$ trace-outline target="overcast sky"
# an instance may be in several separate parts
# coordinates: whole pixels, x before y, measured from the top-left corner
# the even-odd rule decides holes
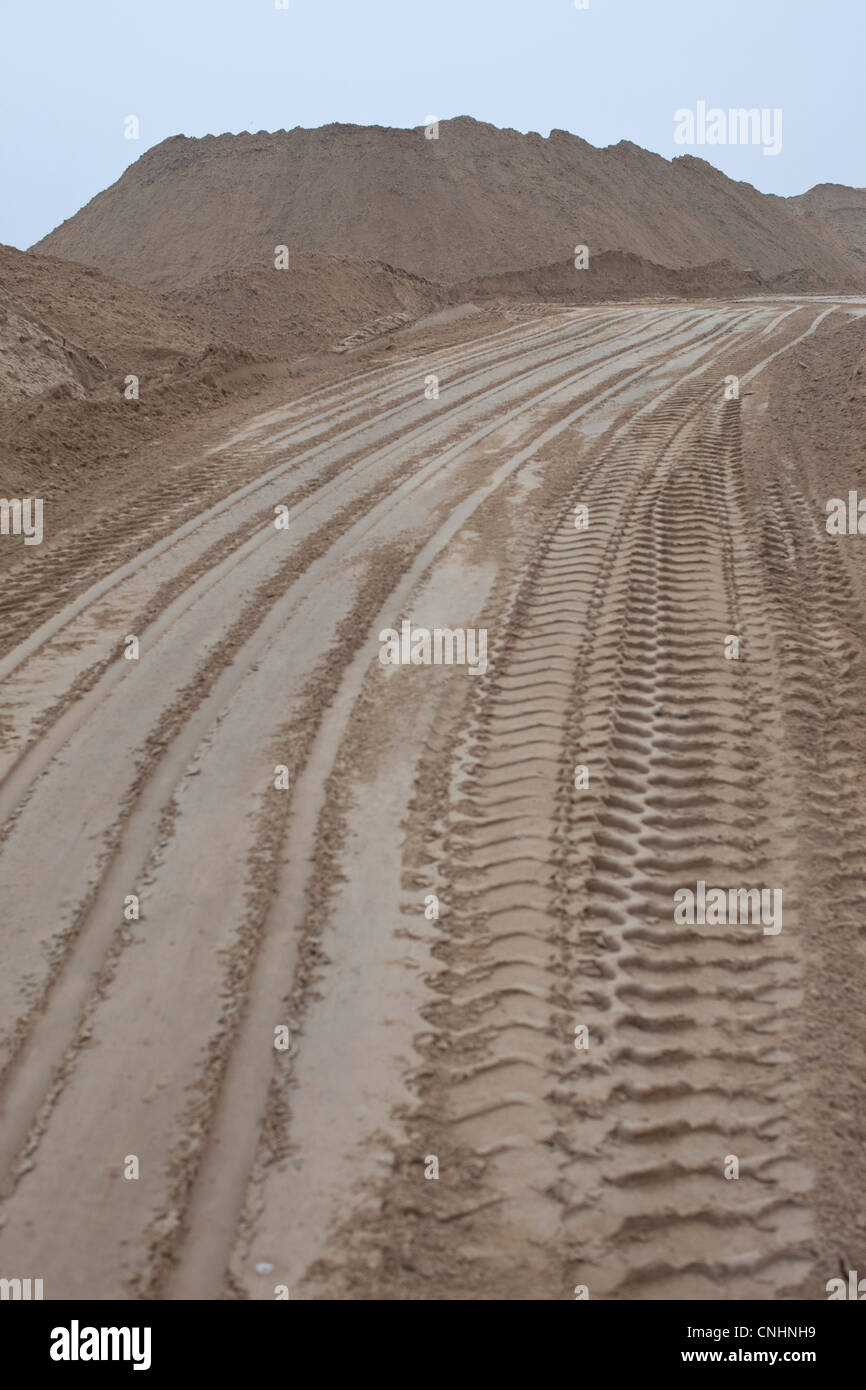
[[[589,0],[589,9],[578,10],[573,0],[289,0],[286,10],[269,0],[0,0],[0,241],[24,248],[54,228],[112,182],[146,149],[168,137],[314,126],[336,121],[409,127],[462,114],[523,131],[563,128],[601,146],[627,139],[668,157],[691,151],[766,192],[794,195],[822,181],[866,185],[866,0]],[[782,109],[782,152],[765,156],[761,145],[716,145],[686,149],[674,141],[675,111],[706,106]],[[140,139],[124,139],[124,119],[139,117]]]

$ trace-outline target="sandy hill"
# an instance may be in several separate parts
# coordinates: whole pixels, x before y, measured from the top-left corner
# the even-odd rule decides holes
[[[836,184],[819,184],[804,194],[786,199],[789,208],[797,214],[817,218],[832,228],[839,237],[860,260],[866,263],[866,188],[857,188]]]
[[[432,280],[450,282],[555,263],[583,242],[594,252],[624,251],[673,269],[725,260],[768,277],[806,268],[837,289],[866,284],[864,267],[835,229],[816,217],[801,217],[782,200],[731,180],[702,159],[686,156],[669,161],[627,142],[599,150],[571,133],[523,134],[462,117],[440,123],[438,140],[424,138],[424,131],[343,125],[201,138],[174,137],[149,150],[115,183],[33,248],[91,265],[134,282],[163,289],[187,285],[231,269],[271,265],[276,245],[386,262]]]

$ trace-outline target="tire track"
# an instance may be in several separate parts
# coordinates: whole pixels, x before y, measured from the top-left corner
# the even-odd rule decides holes
[[[402,435],[393,449],[403,456],[395,473],[385,473],[364,493],[365,511],[351,515],[351,505],[310,532],[301,548],[249,590],[256,570],[244,571],[237,546],[225,553],[209,550],[192,588],[167,609],[162,641],[183,642],[184,621],[198,603],[210,603],[215,616],[205,625],[219,636],[217,645],[173,657],[163,713],[148,691],[142,709],[141,734],[128,734],[128,749],[143,750],[146,758],[130,783],[130,799],[109,830],[108,849],[88,894],[77,906],[66,952],[56,957],[47,986],[18,1035],[19,1047],[2,1096],[6,1122],[3,1154],[8,1176],[29,1135],[27,1163],[18,1176],[62,1166],[62,1154],[49,1139],[52,1106],[77,1075],[94,1073],[93,1053],[81,1051],[81,1022],[88,1011],[98,1010],[124,946],[116,921],[123,888],[152,871],[159,880],[159,855],[175,834],[179,789],[196,754],[207,757],[212,731],[259,663],[274,669],[273,645],[282,631],[322,629],[311,655],[327,661],[327,700],[314,700],[317,712],[296,755],[298,782],[277,818],[264,816],[251,842],[239,833],[229,853],[278,874],[255,909],[232,920],[238,951],[224,966],[231,1007],[224,1009],[216,986],[211,1001],[219,1056],[210,1056],[200,1071],[188,1060],[177,1085],[202,1083],[204,1102],[197,1112],[195,1133],[183,1135],[161,1171],[159,1182],[172,1184],[168,1224],[150,1229],[155,1248],[151,1291],[164,1289],[170,1261],[180,1254],[181,1264],[171,1289],[183,1297],[219,1291],[260,1130],[268,1124],[269,1069],[262,1067],[260,1040],[290,988],[296,951],[304,936],[308,886],[296,869],[311,859],[332,765],[358,696],[380,623],[390,620],[418,582],[482,506],[522,466],[575,425],[622,398],[635,410],[629,393],[647,389],[654,377],[663,382],[677,356],[707,358],[692,375],[702,374],[721,351],[731,352],[768,320],[766,310],[747,309],[650,315],[638,332],[618,325],[612,314],[611,345],[622,339],[622,348],[581,364],[566,331],[554,356],[487,390],[475,391],[470,406],[483,417],[477,424],[464,407],[455,408],[451,441],[431,458],[420,457],[430,426]],[[489,810],[504,802],[506,820],[531,786],[538,815],[526,831],[526,855],[515,862],[501,857],[513,838],[479,845],[454,841],[454,852],[465,860],[466,881],[455,888],[457,901],[482,893],[506,916],[531,892],[539,930],[522,933],[521,949],[530,955],[537,979],[530,989],[519,982],[524,963],[510,955],[509,932],[496,936],[495,996],[518,1000],[527,1018],[537,1019],[564,944],[557,939],[553,956],[535,949],[541,937],[541,920],[556,912],[565,866],[564,849],[548,863],[546,846],[562,843],[568,804],[555,780],[562,775],[561,701],[554,681],[524,699],[523,685],[490,739],[493,750],[482,781],[466,791]],[[452,1120],[462,1144],[470,1146],[481,1088],[494,1084],[493,1114],[531,1112],[530,1132],[552,1142],[560,1123],[532,1080],[536,1071],[549,1075],[549,1064],[520,1038],[525,1047],[464,1078],[466,1107]],[[614,526],[615,489],[632,500],[642,517],[661,484],[654,478],[645,498],[630,490],[637,472],[646,484],[654,466],[640,451],[673,433],[685,437],[672,447],[665,473],[678,478],[694,436],[693,413],[684,427],[678,406],[661,404],[637,454],[625,447],[614,465],[603,449],[597,468],[586,476],[592,510]],[[392,568],[382,571],[381,607],[363,644],[328,646],[339,615],[325,612],[328,578],[336,573],[350,591],[350,565],[399,534],[412,538]],[[567,567],[544,593],[542,606],[532,617],[542,622],[521,654],[520,681],[573,660],[562,646],[559,623],[572,641],[583,620],[570,608],[573,583],[567,555],[553,557]],[[35,829],[38,776],[61,750],[71,759],[81,717],[104,718],[115,680],[73,704],[55,727],[56,742],[42,738],[26,780],[35,800],[23,803]],[[712,576],[727,596],[718,620],[733,621],[732,602],[760,604],[730,588],[740,562],[731,538],[719,550]],[[632,593],[622,562],[609,548],[592,580],[614,595]],[[455,1007],[474,1017],[484,1014],[489,1002],[485,971],[471,973]],[[646,752],[644,735],[617,728],[606,734],[611,747],[628,760]],[[639,573],[650,592],[660,594],[673,560],[650,549],[653,563]],[[643,649],[641,595],[635,591],[621,618],[635,628],[634,659]],[[509,1165],[527,1160],[517,1147],[495,1140],[491,1152],[508,1182]],[[311,649],[291,693],[297,711],[310,691]],[[542,1193],[531,1200],[548,1221],[563,1222],[561,1204]],[[605,826],[593,846],[595,874],[603,877],[605,841],[617,828]],[[251,755],[262,743],[260,731],[237,733],[233,757],[240,760],[248,739]],[[571,1180],[552,1149],[549,1176],[560,1189]],[[198,904],[190,905],[188,928],[196,936],[206,925]],[[505,413],[488,418],[501,392],[513,392]],[[274,712],[271,730],[285,741],[294,735]],[[611,653],[601,647],[597,679],[606,680]],[[148,989],[128,984],[141,1010],[148,1008]],[[496,466],[481,457],[488,442],[505,459]],[[289,840],[285,848],[276,832],[288,814]],[[222,602],[232,622],[220,622],[215,609]],[[45,787],[38,814],[45,817],[49,798]],[[652,737],[674,736],[661,724]],[[37,886],[45,906],[48,879]],[[704,402],[700,391],[689,409],[696,411]],[[245,930],[254,927],[245,949],[240,949]],[[625,981],[646,988],[644,976]],[[483,851],[488,857],[480,864],[470,856]],[[330,493],[317,497],[327,512]],[[551,787],[556,818],[549,819]],[[291,815],[295,806],[303,807],[303,818]],[[672,492],[677,507],[685,499]]]
[[[202,1196],[193,1199],[186,1248],[180,1273],[171,1286],[172,1296],[190,1297],[207,1284],[208,1272],[215,1272],[225,1261],[227,1233],[233,1226],[232,1210],[236,1210],[244,1174],[251,1168],[254,1128],[251,1117],[264,1102],[268,1077],[255,1073],[256,1035],[260,1037],[266,1018],[282,1016],[271,980],[289,980],[295,967],[298,936],[309,909],[304,892],[295,880],[286,882],[276,895],[282,910],[291,903],[292,919],[299,924],[288,947],[272,932],[273,950],[263,954],[258,979],[251,992],[258,1021],[258,1032],[248,1023],[248,1041],[232,1055],[226,1091],[220,1102],[221,1119],[215,1128],[199,1189]],[[331,765],[355,698],[341,691],[337,726],[326,736],[322,731],[317,753],[296,794],[305,811],[304,825],[290,841],[287,856],[289,864],[304,865],[311,857],[316,821],[324,816],[323,791],[327,783],[326,766]],[[521,455],[525,460],[562,431],[563,421]],[[246,1134],[246,1156],[233,1123],[239,1113],[247,1115],[249,1122],[240,1127]],[[232,1196],[229,1156],[233,1147],[237,1154],[235,1192]],[[275,1239],[277,1222],[272,1214],[267,1223],[270,1244]],[[373,629],[390,619],[384,609],[373,624]],[[598,483],[599,495],[603,495],[610,481],[605,475]],[[530,866],[526,876],[539,874],[538,861]],[[564,423],[570,425],[586,411],[581,410]],[[352,677],[357,683],[364,663]],[[716,356],[722,345],[716,342],[712,350]],[[324,891],[317,877],[317,897]],[[329,853],[333,853],[332,836],[328,835]],[[593,410],[602,406],[600,397],[592,405]],[[285,956],[279,965],[280,950]],[[706,363],[696,373],[706,370]]]
[[[308,883],[293,873],[282,881],[274,896],[284,922],[287,909],[294,926],[287,940],[270,925],[250,992],[252,1008],[229,1060],[227,1078],[196,1191],[192,1198],[182,1263],[170,1286],[172,1297],[199,1297],[202,1289],[218,1292],[217,1276],[225,1269],[248,1175],[252,1169],[258,1135],[253,1116],[266,1114],[270,1072],[262,1069],[260,1040],[269,1020],[280,1015],[280,997],[289,993],[308,906]],[[313,858],[316,828],[325,808],[324,797],[328,783],[327,768],[332,764],[376,645],[375,633],[390,620],[427,568],[484,501],[524,463],[607,398],[615,398],[624,384],[619,380],[586,403],[564,415],[495,470],[491,481],[451,510],[448,520],[415,558],[389,600],[371,624],[367,647],[351,662],[335,701],[317,734],[304,773],[295,790],[295,800],[304,807],[303,822],[291,826],[285,857],[289,866],[305,865]],[[657,369],[652,362],[627,376],[625,384],[642,379]],[[734,338],[751,316],[745,314],[730,331]],[[237,1116],[249,1120],[238,1131]],[[554,397],[559,389],[553,387],[547,396]]]
[[[18,1026],[18,1051],[7,1075],[3,1098],[5,1116],[3,1153],[7,1176],[44,1100],[48,1108],[40,1123],[37,1138],[63,1085],[68,1081],[70,1060],[81,1014],[118,946],[115,903],[120,889],[139,879],[193,751],[201,743],[218,710],[266,647],[300,595],[267,584],[237,620],[222,645],[223,657],[209,651],[205,664],[191,667],[190,704],[182,693],[147,737],[145,763],[133,788],[135,800],[126,807],[108,842],[109,853],[100,865],[97,880],[81,904],[61,955],[55,946],[45,993],[34,1000],[29,1019]],[[349,527],[335,527],[348,558],[374,524],[384,520],[432,475],[470,450],[510,419],[519,420],[526,406],[521,402],[507,415],[479,428],[419,470],[411,471],[398,489],[386,489],[368,514]],[[292,558],[286,568],[294,574],[299,568],[309,595],[336,561],[339,547],[331,535],[323,534],[318,569]],[[590,372],[599,373],[598,365],[565,376],[528,403],[553,400],[563,390],[567,393]],[[172,679],[177,682],[179,669],[176,660],[171,663]],[[57,885],[69,898],[69,885],[64,878]],[[38,885],[39,896],[45,900],[45,880]],[[55,802],[54,787],[48,797]]]
[[[507,649],[485,681],[457,759],[455,810],[437,863],[450,918],[423,1071],[422,1116],[412,1151],[443,1153],[460,1171],[463,1202],[486,1213],[463,1223],[460,1246],[471,1264],[495,1252],[495,1268],[485,1268],[485,1297],[519,1287],[519,1297],[567,1297],[573,1284],[587,1284],[593,1297],[719,1297],[767,1297],[800,1284],[810,1265],[809,1172],[794,1149],[788,1114],[799,1093],[792,1034],[804,982],[797,904],[801,891],[790,845],[791,782],[773,771],[791,673],[766,607],[766,586],[745,504],[738,405],[698,381],[679,389],[616,432],[572,497],[590,508],[590,530],[576,534],[570,513],[556,529],[510,620]],[[764,937],[759,926],[676,927],[672,893],[701,879],[710,885],[783,887],[786,923],[780,937]],[[739,634],[744,660],[725,661],[722,644],[729,633]],[[742,1163],[738,1181],[726,1181],[722,1168],[731,1153]],[[578,791],[570,781],[576,765],[589,768],[589,786]],[[573,1048],[576,1023],[589,1028],[589,1051]],[[438,1052],[447,1038],[450,1058],[444,1069]],[[501,1267],[508,1261],[521,1271],[516,1281]],[[427,1229],[421,1243],[436,1248],[436,1234]]]

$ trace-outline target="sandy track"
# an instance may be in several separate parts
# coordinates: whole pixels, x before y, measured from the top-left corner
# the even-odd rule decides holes
[[[45,1278],[48,1297],[271,1297],[282,1282],[297,1296],[568,1297],[579,1282],[601,1297],[770,1297],[807,1281],[814,1263],[813,1177],[798,1141],[795,1040],[804,968],[796,777],[781,755],[822,693],[820,670],[797,653],[784,564],[771,550],[793,535],[813,560],[809,605],[843,706],[857,652],[836,623],[823,580],[828,560],[803,498],[775,497],[768,553],[745,493],[741,402],[723,402],[723,377],[735,371],[745,386],[833,308],[752,304],[568,311],[345,380],[255,422],[207,460],[223,495],[178,529],[185,479],[121,520],[142,532],[139,556],[114,565],[118,518],[109,508],[45,559],[10,573],[4,612],[11,643],[3,659],[0,901],[16,905],[5,917],[0,1155],[2,1268]],[[381,668],[376,634],[406,617],[428,625],[487,627],[493,660],[483,677],[459,668]],[[673,927],[672,892],[696,881],[785,888],[785,929]],[[590,1027],[590,1052],[574,1051],[574,1023]],[[727,633],[739,634],[744,659],[724,660]],[[274,1027],[289,1024],[291,1050],[274,1052]],[[141,921],[123,921],[126,895],[139,895]],[[729,1153],[742,1158],[738,1183],[721,1176]],[[590,506],[590,529],[574,531],[575,504]],[[439,1156],[440,1181],[424,1180],[424,1155]],[[127,633],[142,643],[137,663],[121,656]],[[442,902],[438,923],[422,915],[429,891]],[[291,509],[288,533],[271,524],[279,503]],[[274,788],[274,765],[289,766],[290,790]],[[423,398],[428,373],[440,375],[440,399]],[[574,790],[575,764],[590,767],[589,788]],[[129,1154],[141,1162],[137,1181],[122,1175]]]

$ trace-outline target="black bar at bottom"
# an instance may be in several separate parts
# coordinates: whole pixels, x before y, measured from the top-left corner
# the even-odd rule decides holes
[[[709,1368],[760,1367],[773,1371],[804,1367],[819,1371],[823,1379],[844,1367],[857,1377],[864,1330],[863,1314],[839,1307],[837,1302],[598,1302],[577,1299],[542,1328],[536,1322],[541,1304],[510,1306],[507,1324],[500,1324],[496,1310],[484,1313],[477,1302],[444,1320],[441,1308],[419,1322],[391,1304],[386,1327],[369,1301],[356,1306],[294,1302],[1,1302],[0,1319],[4,1367],[58,1376],[111,1374],[149,1376],[156,1381],[185,1372],[294,1376],[311,1357],[314,1365],[302,1373],[333,1370],[337,1344],[356,1373],[378,1362],[377,1380],[429,1380],[439,1367],[449,1377],[478,1365],[487,1379],[502,1358],[511,1379],[522,1361],[535,1362],[533,1381],[563,1374],[562,1360],[615,1375],[620,1372],[666,1373],[674,1369],[695,1373]],[[459,1353],[451,1336],[450,1317],[456,1315],[462,1336]],[[413,1355],[406,1361],[405,1338],[412,1338]]]

